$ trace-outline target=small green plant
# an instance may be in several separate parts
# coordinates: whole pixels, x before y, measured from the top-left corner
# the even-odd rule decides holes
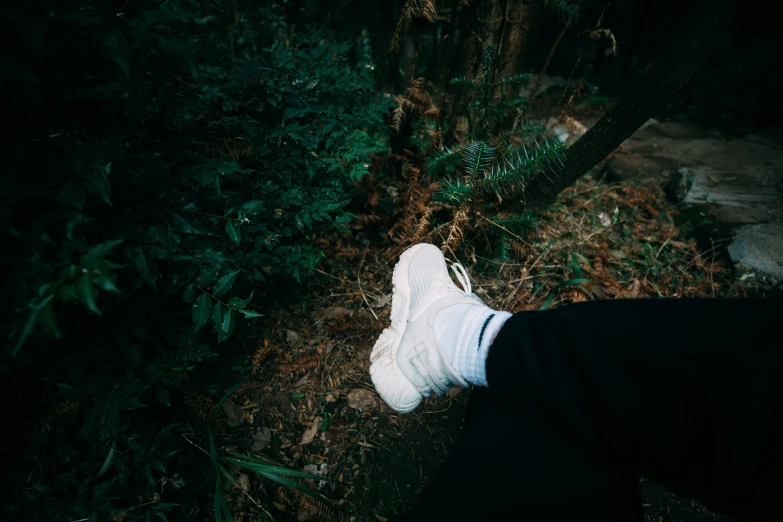
[[[327,498],[296,480],[300,478],[309,479],[316,482],[323,481],[331,481],[331,479],[289,469],[274,465],[252,456],[234,452],[223,452],[217,447],[216,440],[218,432],[216,420],[224,402],[244,383],[240,382],[229,390],[213,408],[207,426],[207,433],[212,473],[215,485],[213,493],[213,503],[214,515],[216,522],[233,522],[233,517],[221,485],[224,479],[232,484],[237,485],[235,480],[229,472],[226,466],[235,466],[253,472],[259,476],[279,484],[293,489],[299,493],[317,502],[321,510],[336,513],[335,509]]]
[[[454,248],[464,235],[463,229],[468,226],[479,227],[485,231],[495,258],[506,260],[523,234],[536,223],[528,214],[496,212],[492,205],[512,196],[523,195],[529,180],[541,176],[551,180],[564,166],[566,144],[544,137],[545,127],[535,122],[525,121],[523,117],[528,105],[527,98],[516,94],[521,86],[527,85],[531,75],[521,74],[495,79],[494,47],[490,44],[485,50],[481,74],[477,79],[455,78],[450,83],[468,100],[460,105],[467,122],[467,131],[463,143],[432,153],[427,161],[427,173],[439,182],[440,188],[432,194],[431,204],[419,223],[425,222],[433,212],[433,208],[453,209],[452,220],[443,248]],[[468,213],[483,204],[485,208],[481,219],[470,219]]]

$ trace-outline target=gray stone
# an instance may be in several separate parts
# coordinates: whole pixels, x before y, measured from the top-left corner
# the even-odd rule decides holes
[[[650,157],[634,154],[628,155],[621,155],[611,158],[605,163],[602,171],[606,178],[610,182],[643,179],[658,181],[662,181],[667,178],[669,173],[680,165],[677,161],[668,158]]]
[[[748,268],[762,275],[783,282],[783,223],[777,222],[745,226],[739,229],[734,241],[727,248],[732,261],[740,268],[747,272]]]

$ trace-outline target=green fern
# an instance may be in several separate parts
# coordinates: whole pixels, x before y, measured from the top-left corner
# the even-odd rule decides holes
[[[495,149],[482,141],[478,141],[470,144],[466,147],[463,159],[465,174],[473,178],[490,168],[494,162],[496,153]]]
[[[482,85],[475,80],[471,80],[463,76],[461,77],[457,77],[450,80],[450,85],[454,87],[465,89],[477,89]]]
[[[444,150],[437,153],[428,161],[427,168],[429,173],[433,174],[446,169],[457,164],[462,159],[462,155],[468,145],[459,145],[451,148],[445,148]]]
[[[579,9],[577,4],[569,0],[545,0],[544,3],[564,21],[570,20],[575,21],[578,19]]]
[[[493,219],[496,223],[508,231],[517,235],[521,235],[525,233],[529,230],[536,227],[538,223],[538,220],[534,214],[526,212],[518,215],[513,215],[499,216]]]
[[[500,261],[508,261],[511,256],[511,242],[507,234],[501,231],[497,234],[493,234],[493,239],[492,243],[493,249],[493,257]]]
[[[560,169],[564,167],[565,144],[554,142],[546,141],[542,147],[536,143],[535,148],[531,153],[524,149],[524,156],[519,152],[514,160],[507,160],[501,164],[497,164],[490,170],[485,173],[485,177],[473,182],[473,187],[498,195],[505,195],[524,189],[529,179],[536,175],[542,175],[547,176],[546,171],[548,170],[554,174]]]
[[[531,75],[528,73],[520,73],[500,79],[494,85],[498,87],[510,86],[515,87],[526,86],[530,83]]]
[[[441,188],[432,195],[433,201],[459,206],[466,204],[473,195],[473,190],[472,186],[464,182],[459,178],[448,180],[444,180],[441,184]]]

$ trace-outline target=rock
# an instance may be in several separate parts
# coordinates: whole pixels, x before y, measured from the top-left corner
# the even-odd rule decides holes
[[[761,165],[720,169],[704,166],[689,167],[685,173],[686,182],[691,185],[682,202],[687,205],[708,206],[716,221],[726,224],[750,224],[768,221],[781,207],[781,198],[777,188],[783,181],[781,173]]]
[[[264,426],[257,428],[253,436],[253,442],[250,448],[251,451],[256,452],[260,452],[271,444],[272,437],[271,436],[271,430],[267,427]]]
[[[360,388],[356,388],[347,393],[347,402],[349,407],[362,411],[373,407],[376,405],[374,393],[368,390]]]
[[[674,170],[680,165],[677,161],[666,158],[649,157],[636,154],[630,154],[626,155],[621,155],[610,158],[603,166],[602,173],[608,182],[626,181],[630,180],[641,179],[662,181],[666,179],[670,172]]]
[[[752,225],[740,228],[734,241],[728,246],[728,252],[732,262],[737,263],[739,272],[751,270],[777,281],[783,281],[783,222]]]
[[[248,475],[244,474],[241,474],[237,477],[236,482],[237,486],[244,491],[247,492],[249,488],[250,484]]]
[[[227,418],[227,424],[229,428],[235,428],[239,426],[243,423],[243,416],[241,410],[230,398],[223,402],[222,408]]]

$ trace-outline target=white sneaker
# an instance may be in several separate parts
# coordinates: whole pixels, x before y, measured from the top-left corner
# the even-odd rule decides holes
[[[464,303],[469,304],[482,304],[481,300],[472,292],[466,270],[458,263],[451,266],[464,289],[460,290],[451,280],[444,257],[436,246],[429,244],[417,244],[406,250],[395,267],[393,277],[393,295],[391,317],[391,326],[383,331],[372,350],[370,372],[373,383],[381,398],[393,409],[401,413],[410,412],[420,403],[423,397],[445,393],[451,386],[469,387],[468,383],[454,370],[434,335],[434,321],[438,311],[447,306]]]

